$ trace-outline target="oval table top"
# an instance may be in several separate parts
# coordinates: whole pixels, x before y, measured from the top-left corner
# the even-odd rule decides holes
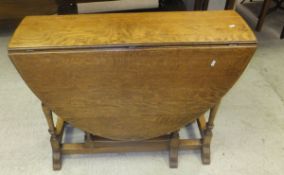
[[[141,140],[157,137],[175,131],[196,119],[217,103],[229,90],[238,79],[248,64],[256,49],[255,38],[250,29],[236,13],[230,12],[170,12],[164,13],[111,14],[68,16],[31,17],[25,19],[18,29],[11,41],[9,55],[15,66],[29,87],[45,105],[67,122],[83,130],[95,135],[117,140]]]

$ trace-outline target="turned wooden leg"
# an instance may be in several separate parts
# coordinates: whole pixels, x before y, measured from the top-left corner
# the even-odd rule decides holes
[[[49,127],[49,130],[48,130],[51,136],[50,140],[52,149],[53,167],[54,170],[60,170],[61,168],[61,156],[62,158],[61,151],[61,141],[64,125],[64,121],[60,119],[57,122],[58,128],[61,128],[57,130],[56,130],[53,119],[52,112],[51,110],[47,108],[44,104],[42,104],[42,108],[46,119]]]
[[[205,135],[202,141],[201,154],[202,163],[205,164],[210,164],[211,159],[210,156],[210,145],[212,137],[212,132],[208,132],[208,130],[206,134],[205,132]]]
[[[169,162],[170,168],[177,168],[178,166],[178,157],[179,141],[179,135],[178,131],[173,133],[172,133],[170,141],[169,150]]]
[[[216,114],[217,113],[220,102],[210,109],[210,111],[209,118],[207,124],[204,116],[201,116],[197,121],[202,138],[201,155],[203,165],[204,164],[210,164],[211,159],[210,156],[210,147],[212,136],[212,130],[214,126],[214,122]]]
[[[52,137],[51,136],[50,143],[51,141],[52,150],[53,166],[53,170],[60,170],[62,166],[62,162],[61,159],[62,161],[61,147],[57,139]]]
[[[202,139],[201,154],[202,163],[205,164],[210,164],[210,144],[212,136],[212,132],[208,131],[206,122],[204,114],[197,119],[197,122]]]

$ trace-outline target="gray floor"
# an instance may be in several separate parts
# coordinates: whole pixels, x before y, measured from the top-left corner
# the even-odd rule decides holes
[[[63,161],[63,169],[58,172],[53,172],[51,168],[51,149],[49,143],[49,136],[44,118],[40,108],[40,102],[26,86],[7,57],[7,45],[12,32],[2,32],[0,36],[0,159],[0,175],[25,174],[29,175],[36,174],[130,174],[154,174],[179,174],[210,175],[214,174],[247,175],[266,175],[270,174],[277,175],[282,175],[284,171],[284,78],[284,45],[284,40],[278,40],[279,31],[281,27],[277,22],[279,14],[269,16],[262,32],[257,34],[259,41],[259,47],[253,59],[245,72],[238,82],[224,98],[217,117],[212,146],[212,163],[208,166],[202,165],[199,151],[183,151],[179,153],[179,169],[168,169],[168,152],[144,153],[105,154],[78,156],[67,156]],[[257,18],[243,6],[239,6],[239,10],[246,18],[253,27]],[[82,132],[75,130],[76,138],[82,136]],[[186,135],[183,130],[182,136]]]

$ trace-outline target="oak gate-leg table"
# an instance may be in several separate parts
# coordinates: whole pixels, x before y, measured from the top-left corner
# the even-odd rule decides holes
[[[14,34],[9,45],[9,56],[25,82],[42,103],[42,108],[48,125],[52,150],[54,170],[60,170],[62,155],[75,154],[116,152],[169,150],[169,166],[175,169],[178,165],[178,151],[184,149],[200,149],[203,164],[210,164],[210,147],[214,122],[221,99],[235,83],[244,71],[256,49],[256,39],[248,24],[234,11],[201,11],[197,12],[165,12],[96,14],[89,15],[35,16],[25,18]],[[85,132],[85,139],[83,143],[67,143],[62,139],[66,123]],[[196,121],[202,138],[179,139],[179,130]],[[209,119],[206,121],[204,114],[210,109]],[[54,125],[53,113],[60,117]]]

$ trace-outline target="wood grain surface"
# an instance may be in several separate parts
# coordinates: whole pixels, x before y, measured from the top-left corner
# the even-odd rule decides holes
[[[121,140],[141,140],[155,137],[175,131],[194,120],[219,101],[222,96],[229,90],[239,77],[247,65],[255,50],[255,45],[249,44],[240,46],[204,46],[194,47],[190,46],[168,47],[136,48],[89,49],[85,50],[36,51],[29,53],[10,52],[10,56],[16,67],[27,84],[46,106],[60,116],[66,121],[83,130],[93,134],[112,139]]]
[[[210,12],[182,12],[148,13],[109,14],[30,17],[25,18],[11,40],[9,47],[9,55],[21,75],[31,89],[44,104],[44,106],[59,115],[65,121],[89,133],[115,140],[141,140],[157,137],[175,131],[189,123],[195,120],[210,108],[216,105],[237,80],[249,62],[256,48],[255,36],[248,26],[236,12],[230,11],[212,11]]]
[[[25,17],[20,26],[15,33],[12,40],[9,45],[10,49],[25,49],[30,48],[34,49],[53,48],[71,48],[82,47],[86,48],[93,47],[135,46],[162,45],[179,45],[204,44],[249,43],[255,43],[255,36],[243,19],[234,11],[214,11],[204,12],[159,12],[137,13],[101,14],[58,16]]]

